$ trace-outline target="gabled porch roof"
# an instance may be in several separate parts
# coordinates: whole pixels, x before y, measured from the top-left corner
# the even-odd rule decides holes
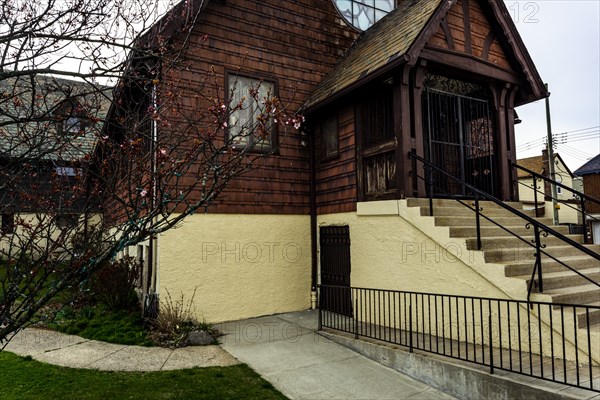
[[[404,63],[412,65],[416,62],[427,41],[436,31],[440,23],[457,0],[402,0],[394,10],[362,34],[339,62],[334,70],[323,79],[304,106],[304,110],[315,110]],[[470,0],[479,2],[491,11],[489,18],[495,19],[494,24],[501,29],[501,38],[516,63],[515,68],[525,84],[517,105],[528,103],[548,96],[548,93],[522,41],[506,7],[501,0]]]

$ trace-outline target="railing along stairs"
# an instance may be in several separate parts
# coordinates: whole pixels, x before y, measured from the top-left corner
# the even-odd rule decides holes
[[[532,184],[530,187],[527,183],[516,180],[517,184],[529,188],[533,190],[534,200],[534,208],[537,217],[538,205],[539,205],[538,198],[541,194],[543,200],[548,197],[550,200],[554,200],[564,206],[571,209],[580,215],[583,226],[583,243],[589,243],[589,222],[600,222],[600,218],[596,217],[589,211],[591,204],[600,209],[600,199],[587,195],[541,174],[537,173],[515,163],[512,163],[513,167],[529,174],[532,179]],[[572,203],[564,199],[556,198],[547,194],[538,186],[538,182],[542,182],[554,185],[570,193],[570,197],[578,203],[578,207],[572,205]]]
[[[529,301],[535,283],[540,294],[544,292],[543,269],[543,256],[557,263],[600,289],[600,282],[585,275],[562,260],[557,256],[546,251],[547,246],[544,242],[550,235],[564,244],[572,247],[595,260],[600,261],[600,254],[568,237],[549,226],[513,207],[492,195],[481,190],[459,178],[447,172],[423,158],[411,152],[409,155],[413,161],[413,172],[417,170],[417,163],[421,163],[425,176],[419,175],[415,172],[413,177],[415,184],[417,179],[421,179],[426,183],[430,217],[434,212],[434,193],[439,193],[443,188],[436,181],[436,176],[442,176],[463,187],[472,201],[464,198],[453,198],[459,203],[473,211],[475,218],[478,250],[482,250],[481,229],[481,222],[483,218],[503,230],[534,250],[534,256],[535,260],[528,287],[527,301]],[[526,229],[533,229],[533,240],[524,237],[498,222],[491,216],[485,214],[479,203],[484,200],[491,202],[521,219]],[[565,189],[569,189],[581,198],[583,202],[600,204],[599,200],[565,187]],[[540,176],[535,178],[550,180]],[[551,181],[555,183],[564,186],[557,182]]]

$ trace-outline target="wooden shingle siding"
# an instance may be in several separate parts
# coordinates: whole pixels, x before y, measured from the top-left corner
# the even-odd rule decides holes
[[[338,121],[339,147],[339,157],[329,160],[322,160],[322,144],[319,137],[317,137],[316,153],[317,157],[317,174],[316,178],[317,200],[317,214],[325,214],[355,211],[357,198],[356,173],[356,158],[354,112],[354,107],[350,105],[345,105],[341,108],[330,111],[337,113]]]
[[[296,112],[304,103],[315,87],[332,68],[356,37],[356,32],[342,22],[332,2],[328,0],[304,0],[291,2],[276,0],[228,0],[224,1],[211,1],[200,17],[192,32],[185,56],[189,69],[171,77],[176,80],[181,79],[192,89],[181,94],[188,99],[190,109],[194,107],[194,90],[200,87],[211,68],[215,71],[217,85],[206,85],[203,91],[213,97],[226,98],[226,74],[239,71],[240,75],[274,82],[278,87],[278,96],[284,104],[289,104],[290,113]],[[278,132],[280,144],[277,154],[256,163],[256,168],[233,181],[208,211],[212,213],[254,213],[309,214],[309,148],[303,145],[299,131],[281,126]]]

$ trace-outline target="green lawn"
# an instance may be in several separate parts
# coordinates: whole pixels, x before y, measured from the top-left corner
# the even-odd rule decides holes
[[[118,372],[103,372],[52,366],[6,352],[0,352],[0,400],[49,399],[76,399],[80,400],[91,399],[264,399],[286,399],[283,395],[248,367],[244,365],[225,367],[197,368],[184,370],[140,373]]]
[[[130,345],[149,346],[153,345],[152,341],[148,338],[148,334],[144,327],[143,321],[139,312],[117,311],[112,311],[99,307],[92,308],[87,306],[84,311],[59,313],[54,323],[48,325],[49,327],[64,333],[75,335],[89,339],[103,341],[111,343]]]

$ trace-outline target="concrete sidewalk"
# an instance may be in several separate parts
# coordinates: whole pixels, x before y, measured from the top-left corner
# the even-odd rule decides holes
[[[15,336],[8,344],[4,350],[23,356],[30,356],[36,360],[55,365],[75,368],[92,369],[107,371],[155,371],[183,369],[197,367],[228,366],[240,363],[220,347],[216,346],[189,347],[174,349],[120,345],[85,339],[77,336],[68,335],[54,331],[38,329],[26,329]]]
[[[317,314],[314,310],[306,312],[291,313],[220,324],[219,327],[225,336],[221,338],[222,347],[240,361],[247,364],[270,382],[285,395],[293,399],[414,399],[433,400],[454,398],[354,352],[315,333],[317,326]]]

